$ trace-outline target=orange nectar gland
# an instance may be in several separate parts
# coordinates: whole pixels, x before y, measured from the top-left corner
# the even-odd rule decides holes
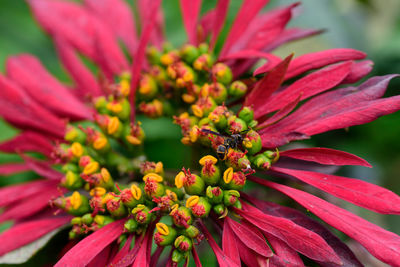
[[[111,102],[109,102],[106,107],[108,110],[115,114],[117,114],[121,112],[123,108],[121,104],[119,102],[113,101]]]
[[[113,117],[109,118],[109,121],[107,127],[107,133],[111,135],[117,132],[118,128],[119,130],[120,123],[119,119],[116,117]]]
[[[184,172],[180,171],[182,172],[179,172],[177,176],[175,178],[175,184],[178,189],[182,188],[184,184],[185,175]]]
[[[216,158],[210,155],[208,155],[203,157],[199,160],[199,164],[203,166],[205,165],[207,161],[211,161],[213,165],[214,164],[215,164],[219,161]]]
[[[186,202],[186,207],[189,208],[190,208],[198,204],[200,198],[198,197],[200,196],[192,196],[188,198]]]
[[[101,174],[102,178],[105,183],[109,182],[111,180],[111,176],[110,174],[106,168],[102,168],[101,170]]]
[[[119,83],[119,88],[122,95],[126,97],[130,94],[130,83],[128,79],[122,79]]]
[[[139,145],[143,142],[138,138],[137,137],[130,135],[128,135],[125,137],[128,142],[133,145]]]
[[[83,172],[85,175],[89,175],[94,173],[98,171],[99,169],[99,163],[95,161],[88,163],[84,168]]]
[[[97,137],[95,141],[93,143],[93,148],[97,150],[101,150],[102,149],[108,144],[108,140],[104,137],[102,136],[98,136],[100,137]]]
[[[203,117],[204,113],[200,106],[196,105],[192,105],[191,107],[194,115],[199,118],[202,118]]]
[[[70,150],[73,156],[79,158],[83,155],[84,150],[81,144],[77,142],[75,142],[71,145],[71,149]]]
[[[228,184],[232,181],[233,177],[233,169],[234,168],[230,167],[229,168],[225,170],[223,177],[225,183]]]
[[[197,98],[193,95],[189,94],[186,94],[186,93],[182,95],[182,100],[186,103],[190,104],[194,102],[196,99]]]
[[[130,190],[134,199],[138,200],[140,199],[142,195],[142,191],[141,190],[137,185],[133,184],[130,188]]]
[[[79,209],[79,208],[82,204],[82,198],[79,192],[75,191],[74,192],[71,196],[70,199],[70,203],[73,209]]]
[[[149,180],[150,181],[158,182],[158,183],[163,181],[163,177],[162,177],[159,175],[155,173],[148,173],[150,174],[146,174],[143,178],[143,181],[146,182]]]
[[[170,231],[169,232],[169,228],[166,224],[162,223],[157,223],[156,226],[157,231],[162,235],[167,236],[165,235],[169,235]]]
[[[101,187],[96,187],[92,189],[91,188],[90,195],[93,197],[101,197],[105,195],[107,191],[106,190],[105,188]]]
[[[196,142],[199,136],[200,132],[200,128],[196,125],[194,126],[193,126],[189,133],[189,137],[191,142],[194,143]]]

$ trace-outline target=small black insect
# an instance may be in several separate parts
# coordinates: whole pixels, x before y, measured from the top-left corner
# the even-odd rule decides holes
[[[248,130],[244,131],[239,134],[226,135],[206,129],[202,129],[201,131],[205,133],[216,135],[224,138],[224,143],[218,146],[216,150],[217,155],[220,160],[225,160],[228,152],[229,148],[236,149],[241,146],[242,142],[243,142],[243,138],[242,134],[248,131]]]

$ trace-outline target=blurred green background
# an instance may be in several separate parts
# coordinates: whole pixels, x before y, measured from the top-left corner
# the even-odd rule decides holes
[[[283,57],[292,52],[297,56],[306,53],[330,48],[345,47],[358,49],[368,53],[368,58],[376,62],[372,75],[380,75],[392,73],[400,73],[400,0],[305,0],[301,6],[302,14],[292,20],[291,26],[321,29],[327,30],[324,34],[286,45],[275,52]],[[384,186],[400,195],[400,113],[398,112],[366,125],[351,127],[348,131],[340,130],[320,135],[305,143],[309,145],[329,147],[353,153],[368,160],[375,167],[371,169],[360,167],[348,167],[340,169],[340,174],[362,179]],[[35,23],[25,2],[21,0],[0,0],[0,71],[4,71],[4,62],[8,56],[20,53],[31,53],[39,57],[49,70],[62,81],[70,82],[58,61],[51,41]],[[187,162],[188,151],[179,142],[180,136],[179,129],[166,120],[156,124],[144,123],[148,130],[147,150],[151,152],[150,157],[154,160],[164,160],[169,167],[178,168]],[[180,45],[186,38],[180,19],[180,12],[177,0],[163,1],[166,24],[166,37],[174,44]],[[400,234],[400,218],[396,216],[381,216],[349,204],[345,204],[350,209],[360,214],[365,218],[389,230]],[[17,132],[0,120],[0,141],[10,138]],[[14,175],[13,179],[1,177],[0,185],[17,182],[33,176],[32,174]],[[387,96],[397,94],[400,87],[400,78],[391,81]],[[228,21],[231,23],[241,2],[232,0]],[[288,0],[271,0],[267,8],[295,2]],[[0,163],[19,158],[0,153]],[[204,0],[204,11],[214,5],[216,1]],[[173,149],[176,156],[172,161],[169,153]]]

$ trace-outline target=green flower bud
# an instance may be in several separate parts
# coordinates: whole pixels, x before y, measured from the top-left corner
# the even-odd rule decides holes
[[[93,222],[93,218],[91,214],[89,213],[85,214],[82,217],[82,223],[86,225],[91,225]]]
[[[61,185],[66,188],[72,191],[72,190],[76,190],[83,187],[84,183],[84,181],[78,174],[71,171],[67,171],[66,175],[63,178],[61,182]]]
[[[223,192],[220,187],[214,187],[208,186],[206,190],[206,195],[211,204],[218,204],[222,202],[223,198]]]
[[[239,115],[238,115],[240,119],[244,120],[246,123],[250,123],[254,118],[254,112],[252,108],[245,106],[240,110]]]
[[[64,138],[66,141],[73,142],[78,142],[82,144],[84,144],[86,140],[86,134],[81,130],[77,127],[70,125],[66,127],[68,128],[67,129]]]
[[[183,206],[177,207],[178,204],[176,204],[176,206],[172,208],[170,215],[172,218],[173,223],[178,227],[185,228],[192,224],[193,221],[190,209],[187,208]]]
[[[228,121],[226,116],[228,113],[229,115],[228,110],[225,106],[217,106],[208,116],[208,117],[214,124],[218,129],[223,130],[227,127],[228,123]]]
[[[219,205],[215,205],[213,208],[214,212],[219,216],[221,217],[225,215],[223,214],[227,214],[227,208],[222,204],[217,204]]]
[[[228,94],[226,87],[221,83],[213,83],[209,85],[208,84],[209,95],[213,98],[216,103],[217,104],[221,104],[225,102],[227,98]]]
[[[252,130],[250,130],[246,135],[243,141],[243,147],[247,150],[250,155],[253,155],[259,152],[262,148],[262,141],[260,136],[256,131]]]
[[[138,204],[142,204],[143,202],[142,190],[136,185],[134,183],[131,187],[126,189],[122,190],[121,195],[121,200],[125,206],[129,207],[130,208],[135,208]]]
[[[82,223],[82,218],[80,217],[75,217],[71,219],[71,224],[74,225],[81,225]]]
[[[79,171],[79,167],[75,164],[71,163],[66,163],[68,164],[64,164],[61,169],[62,172],[67,173],[69,171],[76,173],[80,172]]]
[[[180,252],[179,250],[175,249],[172,254],[172,261],[178,263],[182,261],[185,257],[184,253]]]
[[[248,88],[246,84],[240,81],[234,81],[230,86],[228,91],[229,95],[233,96],[234,97],[239,98],[245,95],[247,91]]]
[[[188,198],[186,202],[186,207],[191,209],[192,214],[196,217],[202,218],[207,217],[210,211],[211,207],[210,203],[208,202],[206,198],[197,196],[192,196]]]
[[[94,101],[94,105],[99,114],[108,114],[109,111],[108,110],[106,106],[107,106],[107,101],[105,97],[103,96],[99,97],[97,97]]]
[[[163,223],[157,223],[156,225],[156,229],[157,229],[154,235],[154,239],[156,244],[160,246],[165,246],[169,245],[173,243],[177,235],[177,231],[174,228]]]
[[[213,76],[215,77],[217,81],[224,84],[228,84],[232,81],[233,75],[231,70],[230,69],[226,64],[222,63],[218,63],[213,66],[212,71]]]
[[[151,64],[156,65],[160,64],[160,62],[161,52],[156,48],[158,47],[153,46],[149,46],[146,51],[146,55],[148,60]]]
[[[79,194],[79,192],[75,191],[71,196],[67,197],[60,197],[53,201],[54,205],[61,209],[65,210],[67,212],[72,215],[77,216],[81,216],[90,211],[89,201],[87,197],[83,195]]]
[[[185,234],[189,237],[193,239],[199,236],[200,232],[199,229],[192,225],[189,226],[189,227],[185,229]]]
[[[106,204],[107,209],[113,218],[120,218],[125,217],[127,213],[127,209],[126,208],[122,203],[120,198],[116,197],[115,198],[108,200]]]
[[[192,248],[192,240],[184,235],[181,235],[175,239],[174,245],[179,251],[184,252],[190,251]]]
[[[223,178],[225,185],[224,183],[224,187],[230,189],[239,190],[243,188],[246,182],[246,177],[243,172],[240,171],[236,172],[233,171],[233,168],[229,167],[224,173],[224,177]]]
[[[181,57],[186,63],[191,64],[193,63],[195,59],[199,56],[199,50],[194,46],[189,44],[185,44],[181,49],[180,51],[180,55]]]
[[[96,223],[99,228],[100,228],[109,224],[115,221],[114,220],[112,217],[103,215],[96,215],[94,218],[94,222]]]
[[[133,233],[131,232],[135,232],[138,226],[137,220],[136,222],[134,219],[129,219],[125,222],[124,227],[124,229],[128,232]]]
[[[248,128],[254,128],[258,125],[258,121],[254,120],[252,120],[252,121],[248,123]]]
[[[223,201],[225,206],[233,206],[238,200],[238,199],[240,196],[239,192],[235,190],[226,190],[228,191],[224,191]]]
[[[146,100],[150,100],[154,98],[158,92],[158,87],[156,82],[154,79],[154,78],[147,74],[144,74],[141,78],[139,86],[138,91],[140,98]]]
[[[209,45],[206,43],[201,43],[198,47],[198,48],[201,54],[202,53],[207,53],[209,50]]]
[[[240,133],[247,130],[248,129],[247,124],[245,121],[241,119],[236,117],[237,116],[232,116],[228,119],[228,123],[230,132],[235,133]]]
[[[218,183],[221,175],[219,167],[215,165],[217,163],[217,159],[214,157],[209,155],[204,157],[200,160],[200,164],[203,165],[201,172],[201,177],[205,182],[208,185],[214,185]]]
[[[187,170],[183,169],[183,172],[181,172],[176,176],[175,180],[175,184],[177,188],[181,188],[184,187],[186,193],[190,195],[202,195],[204,190],[205,186],[204,180],[202,178],[195,174],[191,173],[189,169]]]
[[[268,170],[271,166],[271,160],[263,154],[259,154],[252,159],[252,163],[259,168],[264,170]]]
[[[134,219],[140,224],[144,225],[149,223],[150,222],[152,218],[152,214],[151,214],[149,209],[147,206],[140,204],[138,206],[132,210],[132,214],[134,215]]]

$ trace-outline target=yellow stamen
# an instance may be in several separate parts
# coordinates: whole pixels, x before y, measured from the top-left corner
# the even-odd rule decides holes
[[[78,193],[80,192],[75,191],[74,192],[71,196],[70,198],[70,202],[74,210],[78,209],[81,205],[82,203],[82,199],[80,194]]]
[[[204,65],[200,60],[196,60],[193,64],[193,67],[197,70],[202,70]]]
[[[205,165],[207,161],[212,161],[213,164],[215,164],[219,161],[216,158],[210,155],[207,155],[203,157],[199,160],[200,165],[204,166]]]
[[[199,131],[201,130],[197,127],[199,126],[195,126],[190,130],[189,134],[190,140],[193,143],[195,143],[197,140],[199,136]]]
[[[230,167],[224,172],[223,178],[225,183],[228,183],[226,184],[230,183],[233,177],[233,169],[234,168]]]
[[[178,210],[179,206],[179,204],[174,204],[171,208],[170,216],[171,215],[172,215]]]
[[[177,201],[178,199],[176,193],[168,189],[166,191],[166,195],[169,196],[172,201]]]
[[[183,186],[185,174],[181,171],[182,172],[179,172],[177,176],[175,178],[175,184],[177,188],[182,188]]]
[[[167,72],[168,76],[172,79],[175,79],[177,75],[176,71],[170,66],[167,68]]]
[[[142,191],[141,190],[137,185],[133,184],[130,189],[133,196],[136,200],[139,200],[140,199],[142,195]]]
[[[107,183],[111,178],[111,176],[107,169],[106,168],[102,168],[101,171],[101,175],[103,179],[103,181]]]
[[[199,201],[199,196],[192,196],[188,198],[186,202],[186,207],[189,208],[193,207],[193,206],[197,205],[197,204]]]
[[[242,143],[243,143],[244,146],[249,149],[252,148],[253,144],[251,142],[248,138],[245,138]]]
[[[121,92],[123,96],[128,96],[130,92],[130,83],[128,79],[122,79],[119,84],[120,84],[120,92]]]
[[[176,78],[176,84],[178,88],[182,88],[185,87],[185,82],[182,78],[178,78],[177,80]]]
[[[181,119],[185,119],[189,118],[189,113],[187,112],[185,112],[179,115],[180,120]]]
[[[97,150],[101,150],[102,149],[107,145],[108,141],[105,137],[98,137],[93,143],[93,148]]]
[[[107,127],[108,134],[110,134],[110,135],[115,133],[119,128],[120,122],[118,118],[116,117],[111,117],[109,120]]]
[[[188,94],[183,94],[182,97],[182,99],[184,102],[189,104],[194,102],[196,100],[195,96]]]
[[[225,75],[226,71],[225,69],[221,69],[217,71],[216,74],[218,77],[221,77]]]
[[[193,112],[196,117],[202,118],[204,113],[203,114],[203,110],[199,107],[201,106],[196,105],[192,105],[191,107]]]
[[[210,88],[208,84],[204,84],[202,88],[201,87],[200,95],[204,98],[208,96],[209,94]]]
[[[71,171],[68,171],[66,174],[66,181],[68,186],[72,186],[76,181],[77,180],[77,176]]]
[[[161,116],[163,111],[163,103],[160,101],[156,99],[154,101],[153,99],[153,104],[154,106],[156,111],[156,115]]]
[[[143,181],[148,182],[146,181],[151,180],[157,182],[161,182],[163,181],[163,177],[155,173],[148,173],[150,174],[146,174],[143,178]]]
[[[94,218],[94,222],[99,225],[103,225],[104,223],[105,217],[102,215],[96,215]]]
[[[133,145],[139,145],[141,144],[141,140],[136,137],[132,136],[133,135],[129,135],[125,137],[128,142]]]
[[[193,81],[194,78],[192,73],[188,71],[189,72],[187,72],[183,75],[183,79],[186,83],[187,82]]]
[[[116,114],[120,113],[122,110],[122,105],[120,103],[116,102],[111,102],[107,104],[106,108],[112,112]]]
[[[155,172],[158,174],[163,173],[164,169],[163,171],[163,164],[162,162],[158,162],[156,163]]]
[[[166,66],[172,64],[174,60],[173,60],[172,56],[168,54],[165,54],[160,57],[160,62],[164,65]]]
[[[89,163],[84,167],[83,173],[86,175],[89,175],[95,173],[97,170],[98,172],[99,167],[99,163],[94,161]]]
[[[102,187],[96,187],[91,190],[90,191],[90,195],[93,196],[100,197],[106,194],[106,189]]]
[[[137,207],[132,210],[132,214],[136,214],[141,211],[145,209],[147,207],[142,204],[140,204],[136,206]]]
[[[157,223],[156,226],[157,229],[160,234],[165,236],[168,235],[169,235],[169,229],[167,225],[163,223]]]
[[[66,132],[65,137],[66,140],[74,140],[77,136],[78,135],[77,131],[73,128],[70,129],[70,130]]]
[[[220,121],[220,117],[217,115],[213,113],[210,113],[208,117],[209,119],[215,123],[218,123]]]
[[[81,144],[77,142],[74,142],[71,146],[71,153],[76,157],[81,157],[83,153],[83,148]]]

